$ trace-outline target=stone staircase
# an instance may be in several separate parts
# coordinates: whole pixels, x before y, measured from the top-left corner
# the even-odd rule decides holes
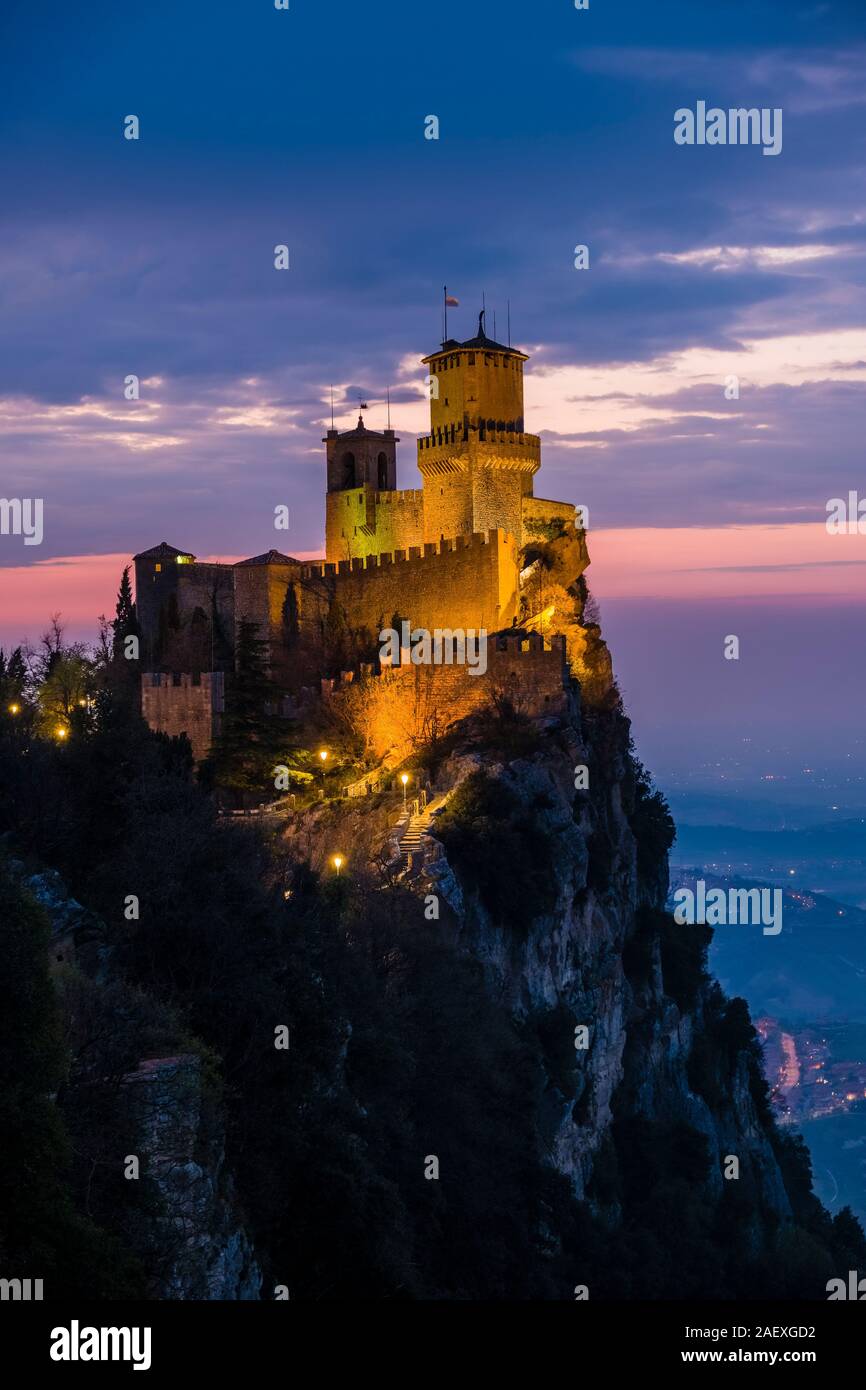
[[[447,799],[447,794],[443,794],[411,813],[406,827],[399,841],[400,849],[404,862],[408,866],[412,865],[414,856],[421,851],[421,839],[429,828],[434,815],[444,804]]]

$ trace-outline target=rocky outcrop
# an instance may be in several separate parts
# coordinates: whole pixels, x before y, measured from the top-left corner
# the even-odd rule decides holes
[[[236,1211],[233,1184],[225,1166],[224,1135],[220,1123],[207,1123],[199,1056],[192,1054],[144,1060],[125,1082],[133,1097],[133,1115],[137,1118],[144,1170],[156,1189],[157,1203],[150,1240],[161,1255],[157,1297],[170,1299],[225,1300],[258,1300],[263,1278],[250,1241]]]
[[[473,746],[471,735],[440,771],[438,788],[470,788],[482,778],[491,838],[497,836],[496,803],[509,806],[508,825],[523,827],[543,859],[542,890],[521,896],[521,914],[504,923],[489,881],[477,869],[477,856],[461,863],[459,823],[450,835],[432,826],[444,849],[429,865],[426,889],[440,894],[450,911],[458,945],[484,963],[490,989],[516,1016],[538,1022],[554,1038],[556,1051],[573,1050],[567,1071],[552,1065],[545,1105],[543,1139],[553,1164],[571,1180],[575,1194],[615,1221],[596,1189],[615,1120],[682,1126],[705,1137],[710,1160],[706,1183],[708,1201],[721,1198],[726,1159],[735,1157],[754,1197],[756,1214],[784,1220],[791,1210],[772,1142],[772,1125],[761,1109],[755,1082],[755,1061],[745,1044],[729,1063],[707,1054],[706,1037],[725,1001],[704,970],[705,943],[699,936],[676,938],[663,910],[668,889],[666,809],[631,754],[628,723],[605,684],[603,665],[593,667],[601,702],[582,705],[574,692],[567,717],[541,728],[537,751],[518,759]],[[520,898],[520,864],[512,864],[508,895]],[[701,1079],[699,1064],[724,1068],[714,1084]],[[588,633],[588,646],[601,650],[598,633]],[[452,800],[452,815],[460,816],[460,794]],[[679,929],[700,934],[702,927]]]
[[[145,1059],[121,1081],[129,1124],[128,1157],[138,1160],[137,1180],[147,1185],[147,1199],[125,1227],[131,1248],[143,1264],[152,1295],[157,1298],[215,1300],[257,1300],[260,1296],[261,1272],[236,1202],[233,1182],[225,1162],[225,1134],[219,1105],[209,1098],[199,1055],[180,1055]],[[20,861],[12,866],[47,915],[51,930],[51,967],[54,972],[70,971],[74,979],[85,975],[97,990],[112,973],[105,923],[70,895],[60,874],[51,868],[27,875]],[[108,1095],[112,1079],[98,1075],[90,1081],[91,1090],[104,1083]]]

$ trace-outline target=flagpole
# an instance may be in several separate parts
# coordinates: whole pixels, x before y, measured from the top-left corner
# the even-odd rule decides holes
[[[443,342],[447,341],[447,284],[443,288]]]

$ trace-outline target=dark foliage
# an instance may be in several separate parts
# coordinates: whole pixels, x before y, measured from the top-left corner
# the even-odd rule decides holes
[[[114,1159],[127,1123],[118,1080],[148,1054],[196,1049],[208,1062],[211,1104],[223,1107],[228,1163],[265,1272],[264,1297],[279,1282],[300,1299],[571,1299],[575,1283],[589,1283],[592,1297],[750,1296],[785,1285],[791,1296],[820,1296],[829,1273],[866,1264],[863,1236],[848,1212],[831,1220],[813,1197],[803,1147],[766,1124],[792,1198],[796,1225],[780,1226],[747,1186],[714,1199],[706,1181],[711,1156],[700,1132],[646,1117],[627,1085],[614,1097],[615,1122],[596,1159],[591,1196],[618,1217],[614,1225],[592,1217],[548,1164],[543,1137],[550,1105],[570,1105],[579,1124],[592,1109],[573,1050],[573,1017],[560,1007],[519,1024],[490,995],[478,964],[453,950],[414,895],[341,879],[319,881],[304,865],[281,864],[259,836],[221,822],[191,774],[188,745],[153,736],[107,689],[94,722],[62,746],[0,735],[0,826],[17,852],[58,868],[75,895],[104,920],[105,983],[61,974],[54,994],[47,981],[45,920],[20,891],[6,884],[0,906],[9,933],[0,1024],[0,1191],[3,1264],[93,1298],[153,1285],[166,1252],[141,1246],[148,1196],[119,1187]],[[505,783],[477,775],[465,783],[440,821],[449,852],[499,923],[518,933],[551,893],[555,847],[541,806],[527,806]],[[663,913],[640,921],[630,964],[636,978],[660,951],[666,991],[685,1009],[704,988],[704,928],[677,929]],[[731,1069],[753,1064],[754,1032],[738,1002],[715,1001],[708,1010],[705,1066],[723,1098]],[[626,1076],[640,1077],[645,1019],[627,1025]],[[129,892],[141,900],[140,920],[126,921],[122,903]],[[291,1033],[288,1051],[274,1048],[274,1030],[285,1024]],[[432,1155],[439,1161],[439,1180],[423,1176]]]
[[[436,833],[461,879],[475,889],[494,922],[523,936],[532,919],[552,909],[555,901],[555,840],[539,818],[540,807],[529,807],[503,782],[478,771],[464,780],[436,822]]]

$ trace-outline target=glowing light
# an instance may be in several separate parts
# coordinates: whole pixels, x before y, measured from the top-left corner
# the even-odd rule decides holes
[[[57,727],[56,731],[56,737],[61,741],[67,738],[68,734],[68,729],[63,725]]]
[[[20,706],[17,702],[13,702],[13,703],[9,705],[9,712],[13,715],[17,715],[20,711]]]
[[[334,854],[331,861],[337,874],[339,875],[342,866],[344,862],[343,856],[339,854]]]
[[[326,761],[329,756],[328,750],[322,749],[319,753],[319,757],[323,763]]]
[[[402,773],[400,779],[405,788],[409,780],[408,773]]]

